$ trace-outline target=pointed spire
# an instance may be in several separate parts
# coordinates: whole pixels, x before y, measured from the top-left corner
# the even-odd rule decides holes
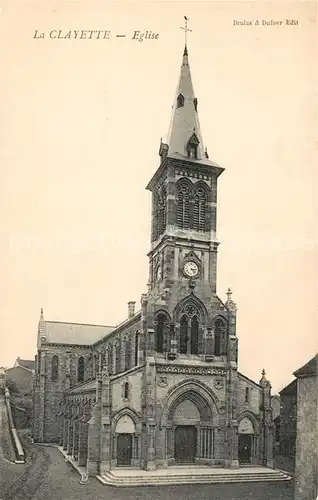
[[[187,45],[185,45],[182,60],[181,71],[177,88],[167,140],[168,150],[168,156],[175,155],[194,160],[206,160],[205,149],[203,143],[197,110],[198,102],[195,96],[193,88],[189,62]]]

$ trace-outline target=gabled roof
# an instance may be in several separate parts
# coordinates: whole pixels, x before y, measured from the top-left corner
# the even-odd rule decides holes
[[[22,359],[18,357],[15,362],[13,366],[13,367],[7,369],[6,371],[11,370],[14,368],[20,367],[30,371],[33,371],[35,368],[35,361],[33,360],[28,360]]]
[[[43,321],[42,323],[43,329],[41,333],[43,340],[48,343],[79,345],[91,345],[109,334],[114,330],[114,326],[108,326],[87,324],[71,323],[55,321]]]
[[[300,377],[317,376],[318,355],[317,353],[316,355],[300,368],[294,372],[295,377]]]
[[[278,393],[281,395],[292,395],[297,393],[297,380],[295,379],[291,382]]]
[[[89,392],[94,392],[96,389],[96,379],[93,379],[88,381],[77,385],[71,388],[66,391],[69,394],[79,394]]]
[[[19,358],[17,358],[17,360],[20,366],[22,366],[30,370],[34,370],[35,368],[35,361],[33,360],[27,360]]]
[[[252,384],[258,388],[259,389],[261,388],[260,384],[259,384],[246,376],[239,372],[237,372],[238,379],[239,378],[240,378]]]

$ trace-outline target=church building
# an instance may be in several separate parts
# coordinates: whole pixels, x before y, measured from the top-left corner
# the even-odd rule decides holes
[[[101,475],[114,468],[123,466],[148,470],[166,469],[179,463],[213,467],[237,468],[242,464],[273,466],[273,425],[271,403],[271,386],[263,370],[260,382],[254,382],[238,371],[238,341],[236,329],[236,308],[230,288],[225,301],[217,295],[217,265],[218,243],[216,231],[218,179],[224,169],[209,158],[201,133],[198,114],[198,102],[193,90],[187,46],[185,46],[168,137],[159,147],[160,164],[147,185],[152,197],[152,225],[149,256],[149,281],[147,293],[141,295],[140,310],[135,310],[135,302],[128,302],[128,317],[116,327],[62,322],[45,320],[41,311],[38,329],[36,364],[33,385],[34,412],[33,421],[34,442],[57,443],[90,475]]]

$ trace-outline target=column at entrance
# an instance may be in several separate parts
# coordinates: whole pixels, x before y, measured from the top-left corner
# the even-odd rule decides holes
[[[200,428],[200,438],[198,444],[198,460],[202,463],[202,459],[213,459],[214,453],[214,430],[213,428],[203,427],[204,428]]]

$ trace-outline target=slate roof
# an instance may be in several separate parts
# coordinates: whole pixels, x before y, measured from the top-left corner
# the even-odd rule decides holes
[[[237,372],[238,378],[240,378],[251,383],[258,388],[262,387],[260,385],[260,384],[251,379],[243,374],[239,372]]]
[[[35,361],[33,360],[26,360],[19,358],[17,360],[20,366],[22,366],[30,370],[34,370],[35,368]]]
[[[284,396],[285,395],[292,395],[297,393],[297,380],[295,379],[291,382],[280,391],[279,394]]]
[[[296,377],[317,376],[318,355],[317,353],[316,355],[300,368],[293,373]]]
[[[186,149],[187,144],[192,135],[196,135],[198,142],[197,150],[199,159],[205,158],[204,149],[198,115],[194,103],[195,96],[193,88],[190,68],[187,49],[185,49],[183,56],[181,70],[176,95],[174,102],[171,121],[167,138],[167,143],[169,147],[168,155],[178,153],[183,156],[187,156]],[[178,107],[178,97],[181,93],[184,101],[182,106]]]
[[[115,327],[109,326],[85,324],[61,322],[55,321],[43,321],[43,332],[47,343],[79,345],[90,345],[96,342],[113,331]]]
[[[70,393],[75,394],[79,393],[80,394],[86,392],[92,392],[96,391],[96,380],[94,379],[78,385],[73,388],[71,388],[67,391]]]

